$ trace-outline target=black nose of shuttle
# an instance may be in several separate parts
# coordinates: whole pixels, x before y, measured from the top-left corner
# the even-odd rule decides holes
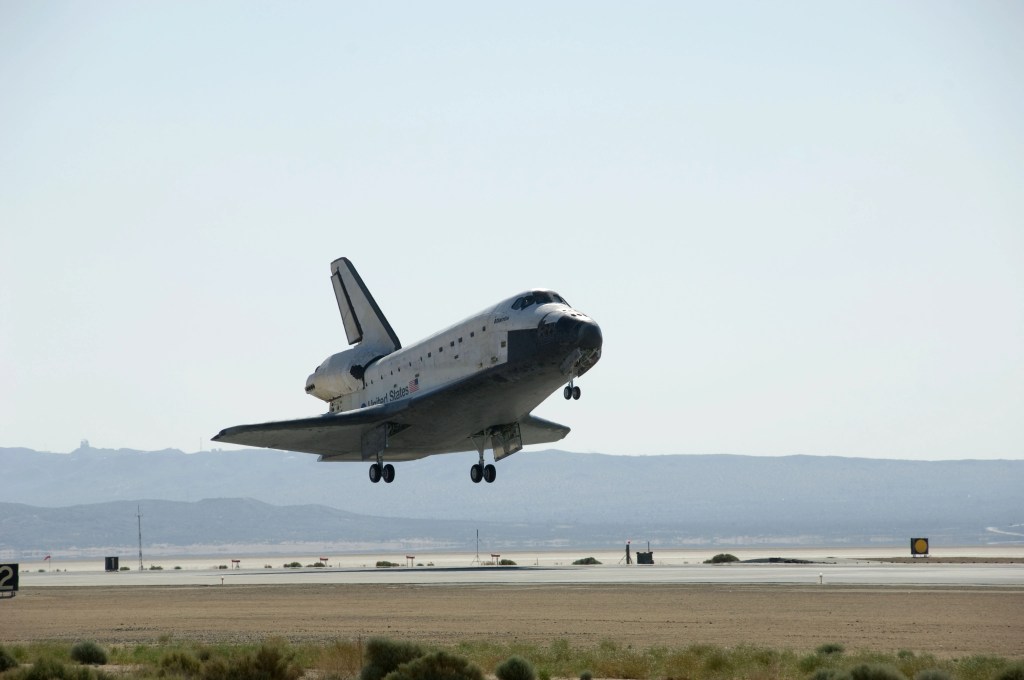
[[[586,350],[601,349],[603,338],[600,328],[597,323],[590,319],[577,316],[566,315],[558,320],[556,327],[561,342]]]
[[[578,339],[578,345],[581,349],[588,350],[601,349],[603,342],[603,337],[599,325],[591,319],[579,320]]]

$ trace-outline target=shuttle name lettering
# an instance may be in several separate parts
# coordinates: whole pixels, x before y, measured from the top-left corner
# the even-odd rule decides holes
[[[392,389],[382,395],[369,400],[364,407],[385,404],[407,397],[410,393],[408,387],[401,387],[399,388]]]

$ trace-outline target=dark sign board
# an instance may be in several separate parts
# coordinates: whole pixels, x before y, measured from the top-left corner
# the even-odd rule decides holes
[[[910,544],[912,556],[920,556],[918,555],[927,556],[929,553],[929,543],[928,538],[923,538],[919,537],[917,538],[911,538]]]
[[[15,593],[19,588],[19,573],[18,569],[19,565],[16,563],[11,564],[0,564],[0,597],[13,597]]]

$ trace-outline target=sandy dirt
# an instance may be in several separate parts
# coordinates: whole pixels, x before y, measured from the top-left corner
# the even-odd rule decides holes
[[[637,646],[707,644],[730,645],[748,644],[809,651],[826,642],[841,642],[850,650],[894,651],[904,649],[950,658],[975,653],[1024,658],[1024,588],[936,588],[709,585],[447,586],[370,586],[332,585],[229,586],[24,588],[15,599],[0,601],[0,641],[8,643],[48,640],[92,639],[104,644],[155,642],[164,639],[207,641],[253,641],[276,635],[294,641],[324,641],[381,635],[445,644],[467,639],[515,640],[545,643],[562,637],[574,644],[593,645],[607,639]]]
[[[862,558],[867,561],[881,562],[899,564],[983,564],[1024,564],[1024,557],[973,557],[969,556],[914,558],[916,557],[905,557],[876,557]]]

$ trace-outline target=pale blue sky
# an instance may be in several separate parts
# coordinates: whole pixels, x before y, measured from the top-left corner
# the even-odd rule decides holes
[[[584,380],[579,403],[552,397],[536,413],[574,427],[562,449],[611,453],[825,454],[923,459],[1024,458],[1024,6],[1018,2],[800,3],[398,3],[16,2],[0,1],[0,444],[66,452],[87,437],[95,447],[193,450],[226,425],[320,414],[324,405],[303,392],[305,375],[346,343],[328,279],[330,260],[350,257],[406,345],[528,286],[552,287],[602,324],[606,355]]]

